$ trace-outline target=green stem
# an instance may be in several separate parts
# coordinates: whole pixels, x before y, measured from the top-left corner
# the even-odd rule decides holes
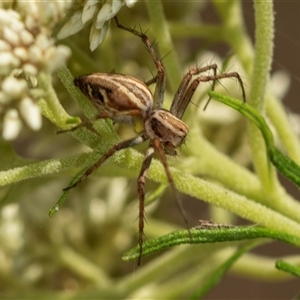
[[[291,277],[289,274],[282,272],[278,272],[274,267],[274,257],[259,256],[259,255],[251,253],[247,253],[233,265],[232,271],[238,276],[242,275],[243,276],[257,280],[269,282],[271,281],[275,283],[276,282],[291,279]],[[288,261],[288,263],[293,265],[300,266],[300,259],[299,255],[293,255],[291,256],[281,257],[284,261]]]
[[[259,111],[260,113],[264,111],[264,106],[266,90],[266,87],[269,80],[269,72],[270,72],[273,55],[274,23],[274,16],[273,5],[272,1],[264,1],[254,0],[255,16],[256,23],[255,42],[255,49],[254,68],[253,68],[251,92],[250,91],[249,103]]]
[[[300,147],[299,138],[293,129],[286,113],[285,109],[280,101],[271,96],[267,98],[266,104],[267,114],[276,130],[286,152],[294,161],[300,165]]]
[[[274,25],[273,10],[273,5],[272,1],[254,1],[256,28],[255,37],[255,54],[253,70],[251,82],[251,89],[248,102],[257,109],[260,114],[264,115],[266,89],[269,78],[269,74],[271,66],[273,54]],[[264,142],[259,131],[254,124],[249,123],[249,141],[252,151],[254,167],[263,185],[266,194],[277,194],[278,181],[274,169],[270,167],[266,154]]]
[[[22,181],[27,179],[36,178],[51,174],[57,173],[72,167],[82,167],[88,161],[93,161],[100,155],[96,153],[82,153],[84,154],[70,156],[68,157],[53,159],[43,161],[30,164],[20,167],[13,168],[6,171],[0,172],[0,186],[3,186]]]
[[[222,37],[230,46],[233,50],[233,53],[237,56],[243,67],[248,77],[252,72],[254,52],[251,40],[247,34],[243,18],[242,19],[243,14],[241,6],[242,1],[221,1],[215,0],[213,2],[222,20],[222,24],[219,29],[222,31]]]
[[[39,99],[39,105],[42,112],[44,116],[48,118],[51,122],[58,126],[58,127],[65,128],[66,124],[75,124],[80,122],[79,118],[69,116],[64,109],[61,104],[54,89],[52,84],[52,80],[51,76],[44,73],[40,73],[38,77],[38,83],[40,88],[44,90],[43,98]]]

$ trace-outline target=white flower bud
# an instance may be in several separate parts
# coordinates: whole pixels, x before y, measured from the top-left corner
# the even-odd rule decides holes
[[[35,63],[39,63],[43,61],[43,57],[41,49],[36,45],[35,44],[31,46],[30,47],[28,51],[29,57],[30,62]]]
[[[23,69],[26,74],[36,76],[38,72],[37,68],[33,65],[28,63],[23,65]]]
[[[124,2],[120,0],[113,0],[112,5],[112,9],[111,14],[109,18],[109,19],[113,17],[113,16],[117,14],[117,13],[121,8],[124,4]]]
[[[11,74],[12,76],[17,77],[21,76],[22,72],[23,74],[23,69],[19,68],[15,68],[17,69],[13,69]]]
[[[33,43],[34,39],[33,35],[29,32],[26,30],[22,30],[19,34],[21,40],[23,44],[28,45],[32,43]]]
[[[10,77],[6,77],[3,81],[1,86],[1,90],[5,93],[11,98],[20,98],[24,92],[27,88],[27,82],[23,79],[16,79],[15,77],[11,76]]]
[[[1,109],[1,106],[6,104],[10,102],[10,100],[4,92],[0,91],[0,109]],[[2,111],[0,110],[0,111],[1,113]]]
[[[20,19],[20,15],[15,11],[10,9],[6,10],[4,9],[0,9],[0,24],[3,26],[10,26],[11,24],[11,20],[14,19],[18,20]]]
[[[284,71],[276,71],[272,76],[270,81],[271,89],[274,94],[277,98],[282,99],[287,92],[290,85],[291,78],[290,77],[288,73]]]
[[[25,24],[26,29],[31,32],[34,32],[36,26],[36,22],[34,18],[31,14],[27,14],[29,15],[26,15]]]
[[[69,56],[71,55],[71,51],[68,47],[63,45],[60,45],[55,48],[55,47],[48,48],[44,56],[46,61],[48,62],[46,67],[47,71],[51,73],[56,70],[62,67],[66,61]]]
[[[29,74],[28,79],[26,80],[28,80],[30,85],[32,88],[36,88],[38,85],[38,81],[36,77],[32,75]]]
[[[58,39],[61,39],[71,35],[79,31],[83,28],[86,23],[90,24],[89,21],[93,20],[90,31],[90,48],[92,51],[96,49],[99,44],[103,41],[107,32],[109,23],[111,19],[115,16],[122,6],[125,4],[129,7],[133,6],[138,0],[126,0],[128,1],[120,0],[100,1],[92,0],[84,0],[83,10],[79,9],[72,14],[71,18],[67,22],[61,29],[57,36]],[[99,3],[104,3],[99,10]],[[96,18],[93,17],[97,14]]]
[[[20,63],[19,59],[15,57],[12,53],[8,52],[0,52],[0,75],[6,75],[10,73],[12,69],[18,67]]]
[[[85,5],[83,9],[81,20],[83,24],[87,22],[92,19],[93,16],[97,7],[98,0],[88,0]]]
[[[10,109],[5,115],[3,121],[3,130],[2,135],[4,140],[12,140],[16,138],[21,130],[22,124],[17,111],[16,109]]]
[[[18,34],[23,30],[24,30],[24,25],[19,19],[13,18],[12,18],[9,26],[11,30],[12,30]]]
[[[3,208],[1,212],[1,216],[2,220],[7,221],[11,221],[16,219],[20,217],[18,216],[19,210],[19,205],[15,203],[11,203],[13,204],[9,204],[4,207]]]
[[[112,12],[112,5],[109,3],[105,3],[100,10],[97,15],[96,24],[96,26],[99,30],[102,26],[97,26],[97,25],[101,24],[109,19]]]
[[[5,41],[0,39],[0,52],[9,51],[11,50],[11,45]]]
[[[3,30],[3,39],[10,43],[11,44],[15,46],[19,45],[20,41],[18,34],[10,28],[8,27],[4,27]]]
[[[24,61],[28,60],[28,53],[25,49],[24,47],[15,47],[13,51],[13,54],[21,60]]]
[[[125,3],[127,7],[131,7],[138,1],[136,0],[125,0]]]
[[[42,121],[39,107],[33,102],[31,98],[27,97],[26,97],[20,101],[20,112],[23,118],[27,124],[31,129],[36,131],[40,129],[42,124]]]
[[[38,35],[35,40],[35,44],[42,50],[44,50],[51,46],[52,44],[48,37],[45,34],[42,33],[38,34]]]
[[[74,34],[79,31],[84,27],[84,25],[81,20],[82,13],[79,9],[78,12],[77,10],[63,27],[62,27],[57,36],[58,39],[62,39],[73,34]]]
[[[103,29],[98,29],[94,26],[92,26],[90,33],[90,39],[89,37],[90,47],[91,51],[94,51],[102,42],[106,35],[108,28],[108,23],[106,22],[102,28]]]

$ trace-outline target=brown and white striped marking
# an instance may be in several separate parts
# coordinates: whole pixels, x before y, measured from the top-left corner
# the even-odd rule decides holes
[[[153,97],[151,92],[145,84],[139,80],[133,77],[127,75],[106,73],[92,73],[94,74],[85,75],[75,78],[74,83],[99,111],[109,113],[113,119],[114,115],[140,116],[144,118],[152,109],[153,105]]]

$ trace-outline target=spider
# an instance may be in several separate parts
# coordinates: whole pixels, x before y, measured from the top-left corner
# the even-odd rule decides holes
[[[177,195],[174,181],[167,163],[166,155],[176,156],[176,148],[183,144],[189,131],[188,127],[181,119],[192,97],[200,82],[212,82],[212,89],[214,89],[215,82],[219,79],[233,77],[237,79],[241,87],[244,101],[245,101],[245,92],[241,76],[236,72],[217,74],[217,65],[213,64],[202,67],[190,69],[184,76],[174,97],[169,111],[162,108],[164,96],[166,77],[164,67],[146,34],[121,24],[115,16],[117,27],[133,34],[141,39],[157,68],[157,74],[149,82],[145,83],[131,76],[113,73],[94,73],[75,78],[74,83],[94,106],[99,112],[95,119],[111,119],[116,122],[129,122],[135,124],[142,123],[144,129],[135,137],[118,143],[113,146],[73,184],[63,190],[71,189],[92,173],[117,151],[140,144],[149,140],[149,144],[144,157],[137,182],[137,188],[139,200],[138,233],[139,256],[138,265],[140,265],[142,255],[144,235],[144,220],[145,184],[147,173],[154,155],[156,151],[162,163],[169,183],[187,227],[188,222],[181,203]],[[155,82],[155,90],[153,95],[147,86]],[[200,75],[205,72],[213,69],[213,75]]]

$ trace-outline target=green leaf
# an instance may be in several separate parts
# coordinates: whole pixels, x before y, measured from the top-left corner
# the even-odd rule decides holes
[[[300,238],[286,233],[261,227],[247,226],[240,226],[240,227],[209,229],[196,229],[175,231],[166,235],[146,241],[143,246],[143,256],[149,255],[177,245],[186,244],[199,244],[220,242],[237,241],[260,238],[270,238],[286,242],[300,247]],[[124,254],[122,259],[126,261],[136,259],[140,256],[139,247],[135,247]]]
[[[71,189],[66,189],[68,190],[64,190],[62,195],[55,205],[55,206],[50,209],[49,213],[49,217],[52,217],[63,205]],[[70,187],[85,173],[87,169],[85,168],[86,169],[82,170],[75,175],[72,179],[68,186],[69,187],[70,185]]]
[[[209,92],[209,94],[212,98],[225,104],[235,109],[241,113],[245,116],[257,126],[260,130],[263,136],[266,146],[267,150],[267,154],[271,162],[283,175],[289,179],[299,187],[300,187],[300,168],[298,164],[294,161],[282,153],[274,144],[274,139],[272,133],[265,120],[258,112],[256,109],[246,103],[244,103],[239,100],[214,92]]]
[[[282,260],[278,260],[276,263],[276,268],[283,271],[287,272],[295,276],[300,277],[300,268],[292,265],[289,263]]]

